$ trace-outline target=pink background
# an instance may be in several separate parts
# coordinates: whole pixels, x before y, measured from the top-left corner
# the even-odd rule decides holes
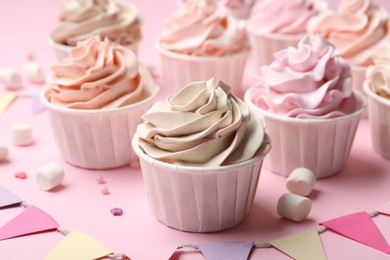
[[[79,169],[64,162],[56,148],[49,124],[47,112],[32,116],[30,99],[19,97],[4,114],[0,115],[0,137],[10,148],[9,160],[0,164],[0,184],[31,204],[51,214],[61,226],[70,229],[77,229],[98,239],[116,252],[123,252],[133,259],[160,259],[172,252],[174,247],[182,244],[233,241],[266,241],[317,228],[319,222],[358,211],[375,209],[390,200],[390,163],[374,152],[371,145],[368,122],[364,119],[360,123],[350,157],[343,171],[334,177],[320,180],[316,183],[315,190],[310,196],[314,205],[308,219],[298,224],[279,218],[276,213],[276,204],[279,197],[287,191],[285,187],[286,179],[263,169],[253,207],[246,221],[238,226],[224,232],[205,234],[186,233],[172,229],[158,222],[151,214],[146,196],[140,171],[127,167],[106,171],[95,171]],[[14,0],[0,3],[0,68],[8,67],[21,70],[29,52],[34,54],[47,74],[51,65],[55,62],[54,52],[48,44],[48,35],[57,24],[56,17],[60,1],[47,0],[33,1]],[[153,45],[163,25],[164,18],[174,9],[175,1],[149,1],[133,0],[144,16],[143,37],[140,52],[141,61],[155,64],[159,72],[159,59]],[[0,259],[42,259],[65,237],[57,231],[2,241],[0,241]],[[388,259],[388,255],[337,235],[330,231],[320,234],[328,259]],[[61,164],[67,172],[63,186],[51,192],[46,192],[38,189],[34,179],[35,170],[50,162]],[[17,147],[10,144],[9,126],[16,122],[33,124],[34,144],[27,147]],[[255,249],[250,259],[291,259],[275,249]],[[390,217],[378,216],[373,219],[390,243]],[[0,226],[24,210],[19,207],[0,210]],[[194,250],[176,251],[173,259],[204,259],[200,253]],[[101,186],[96,181],[96,176],[104,176],[111,194],[107,196],[102,195],[100,191]],[[42,86],[26,83],[25,87],[18,93],[37,94]],[[252,61],[249,59],[245,77],[245,87],[250,85],[254,70]],[[123,207],[124,215],[116,218],[109,212],[112,207]],[[14,172],[24,171],[29,175],[26,180],[15,179]],[[390,1],[376,1],[390,10]],[[159,73],[156,81],[163,87]],[[337,1],[331,1],[331,7],[336,6]],[[0,91],[6,90],[0,85]]]

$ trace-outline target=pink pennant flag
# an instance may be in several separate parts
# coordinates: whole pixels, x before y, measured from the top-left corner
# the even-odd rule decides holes
[[[32,95],[31,97],[32,107],[33,115],[35,115],[45,110],[46,109],[45,105],[41,102],[39,95]]]
[[[390,202],[387,202],[387,203],[380,207],[377,211],[382,214],[386,215],[390,215]]]
[[[253,246],[253,242],[223,242],[225,243],[202,244],[198,245],[198,247],[207,260],[229,259],[230,260],[244,260],[248,259],[250,253]]]
[[[50,216],[45,212],[33,206],[29,206],[20,214],[0,228],[0,240],[3,240],[36,233],[43,232],[52,231],[56,230],[59,226],[57,222]]]
[[[367,213],[368,212],[359,212],[352,214],[348,215],[320,223],[330,229],[338,233],[351,239],[388,254],[390,254],[390,247],[389,245],[376,225]]]
[[[21,199],[14,194],[4,188],[0,186],[0,209],[3,208],[13,206],[19,206],[22,201]]]

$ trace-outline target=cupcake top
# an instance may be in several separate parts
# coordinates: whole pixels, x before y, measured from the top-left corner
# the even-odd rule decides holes
[[[337,12],[328,10],[311,19],[308,25],[308,31],[312,33],[318,33],[322,35],[336,46],[340,51],[340,55],[347,60],[351,64],[365,66],[372,64],[372,56],[376,51],[384,46],[389,32],[389,15],[384,9],[370,2],[370,0],[342,0],[339,8]]]
[[[272,113],[288,117],[301,118],[333,118],[354,112],[356,107],[356,99],[352,92],[351,75],[350,68],[346,61],[339,56],[334,46],[320,36],[306,36],[300,40],[297,48],[290,47],[280,51],[275,54],[275,61],[268,65],[260,67],[259,83],[253,89],[251,101],[256,105],[262,109]]]
[[[57,43],[71,46],[75,46],[78,41],[85,40],[95,35],[100,35],[102,38],[107,37],[113,41],[123,45],[129,45],[138,41],[141,39],[140,22],[140,18],[137,10],[134,5],[116,3],[110,0],[76,0],[63,5],[59,18],[60,22],[56,29],[51,34],[52,39]]]
[[[263,0],[261,1],[257,1],[252,10],[248,22],[256,30],[262,33],[271,33],[293,35],[302,35],[306,33],[306,27],[310,18],[319,13],[319,10],[325,9],[327,6],[326,2],[319,0],[315,1],[311,0]]]
[[[130,50],[117,44],[112,42],[107,38],[101,40],[99,36],[95,36],[79,43],[72,51],[70,56],[52,67],[53,74],[48,77],[47,82],[47,88],[45,94],[46,99],[52,104],[67,108],[78,109],[106,109],[122,107],[143,100],[152,95],[155,84],[148,70],[138,64],[135,54]]]
[[[378,51],[374,57],[374,64],[368,68],[366,76],[366,83],[371,90],[378,95],[386,99],[390,99],[390,46],[386,46],[386,47]]]
[[[255,0],[223,0],[218,3],[220,8],[221,8],[230,15],[236,18],[237,19],[244,19],[248,18],[249,15],[252,7],[253,7]]]
[[[242,101],[230,93],[230,87],[220,81],[216,83],[212,80],[191,83],[180,90],[177,94],[157,103],[142,116],[144,122],[138,126],[137,133],[139,137],[138,144],[143,151],[152,158],[169,163],[188,166],[211,167],[234,164],[251,159],[254,155],[267,147],[266,137],[262,118],[250,112],[249,107]]]
[[[248,49],[248,45],[244,26],[240,24],[237,20],[231,17],[225,13],[219,10],[213,0],[187,0],[182,3],[181,8],[177,10],[166,20],[165,27],[159,39],[159,44],[163,49],[174,52],[187,55],[204,56],[220,56],[234,54]]]

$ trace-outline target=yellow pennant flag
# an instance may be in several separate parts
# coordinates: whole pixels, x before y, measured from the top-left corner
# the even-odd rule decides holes
[[[70,260],[68,259],[76,260],[97,259],[108,255],[113,253],[113,251],[109,249],[99,241],[92,237],[79,231],[76,230],[71,232],[50,252],[48,256],[46,256],[45,260]]]
[[[268,242],[284,253],[295,259],[300,260],[310,260],[314,259],[319,260],[325,260],[327,259],[319,236],[316,230],[305,232],[300,233],[274,240]]]
[[[3,92],[5,93],[0,93],[0,114],[11,104],[16,97],[16,95],[15,93],[7,92]]]

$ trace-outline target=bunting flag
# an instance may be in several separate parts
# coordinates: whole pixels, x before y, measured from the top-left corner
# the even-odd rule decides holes
[[[377,211],[382,214],[386,215],[390,215],[390,202],[387,203],[379,208]]]
[[[5,111],[5,110],[13,101],[16,97],[16,95],[15,93],[7,92],[2,92],[4,93],[0,93],[0,114]]]
[[[253,242],[226,242],[224,243],[203,244],[197,245],[200,250],[207,260],[217,260],[221,259],[238,260],[244,260],[248,259],[250,253],[253,246]]]
[[[4,188],[0,186],[0,209],[7,207],[15,206],[19,206],[22,201],[21,199],[14,194],[10,192]]]
[[[32,105],[32,109],[33,115],[35,115],[45,110],[46,109],[45,105],[41,102],[39,95],[32,95],[31,98]]]
[[[86,234],[76,230],[74,230],[67,235],[46,257],[45,260],[68,260],[70,259],[75,260],[96,259],[104,257],[108,255],[113,254],[113,251],[108,248],[100,242],[94,238]]]
[[[317,230],[308,231],[296,234],[278,239],[270,241],[269,242],[273,246],[284,253],[295,259],[300,260],[310,260],[314,259],[319,260],[325,260],[327,259],[319,236]]]
[[[57,222],[50,216],[46,213],[39,209],[33,206],[30,206],[23,211],[23,212],[0,228],[0,240],[3,240],[16,237],[42,232],[52,231],[56,230],[59,226]]]
[[[340,234],[358,242],[366,245],[388,254],[390,254],[390,247],[389,245],[376,225],[367,213],[368,212],[359,212],[348,215],[320,223],[330,229]]]

